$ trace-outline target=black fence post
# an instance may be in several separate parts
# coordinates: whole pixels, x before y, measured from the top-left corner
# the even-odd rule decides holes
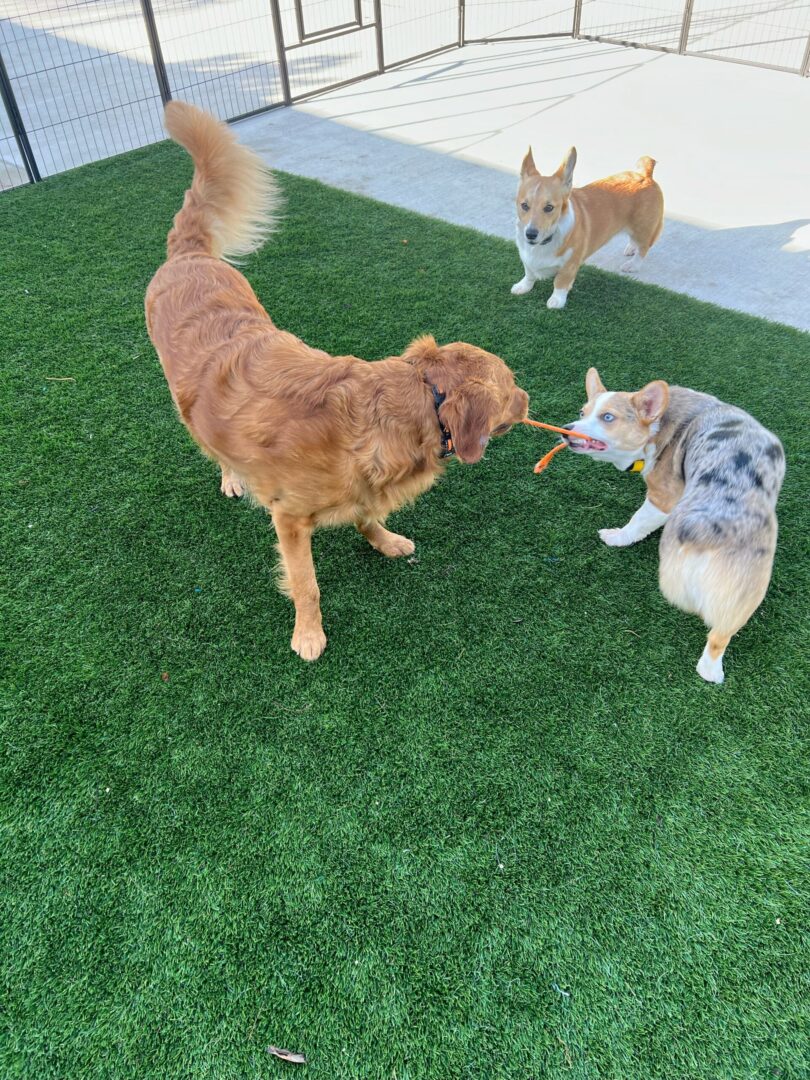
[[[458,47],[463,47],[465,43],[466,29],[466,7],[465,0],[459,0],[458,11]]]
[[[272,18],[275,41],[284,103],[288,105],[292,104],[292,99],[281,20],[281,16],[278,0],[269,0]]]
[[[172,97],[158,32],[151,0],[140,0],[141,7],[154,67],[157,82],[162,102],[164,106],[170,101]]]
[[[42,179],[13,91],[9,77],[1,54],[0,56],[0,93],[12,128],[13,134],[30,182],[37,182]]]
[[[377,58],[377,64],[378,72],[382,74],[385,70],[384,47],[382,16],[382,9],[381,0],[374,0],[373,10],[374,14],[375,31]]]

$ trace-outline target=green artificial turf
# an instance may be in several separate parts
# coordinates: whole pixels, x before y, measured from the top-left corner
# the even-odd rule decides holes
[[[657,590],[657,539],[620,551],[600,544],[596,528],[623,524],[644,498],[642,480],[563,454],[540,479],[531,470],[551,438],[523,428],[493,443],[480,467],[451,466],[441,484],[391,521],[417,543],[417,559],[386,561],[349,529],[318,533],[314,546],[329,648],[320,662],[305,666],[289,649],[293,610],[274,588],[274,540],[262,512],[219,495],[218,476],[181,427],[144,327],[141,301],[190,173],[187,157],[167,143],[0,196],[3,493],[4,635],[0,1076],[29,1078],[468,1078],[704,1080],[807,1078],[807,779],[808,337],[586,268],[563,314],[546,310],[544,286],[525,299],[509,295],[521,267],[512,245],[283,175],[288,210],[279,234],[244,269],[275,321],[323,349],[375,358],[398,352],[418,333],[471,341],[504,356],[532,397],[533,416],[557,423],[577,416],[587,367],[596,363],[609,387],[633,389],[655,376],[710,392],[750,410],[784,440],[788,462],[774,579],[767,600],[727,653],[725,686],[706,686],[693,671],[705,641],[701,622],[668,606]],[[271,1060],[269,1043],[307,1054],[307,1067]]]

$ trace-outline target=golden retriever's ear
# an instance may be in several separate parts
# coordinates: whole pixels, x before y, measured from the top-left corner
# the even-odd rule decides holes
[[[667,383],[661,380],[657,380],[649,383],[630,397],[631,402],[642,421],[652,423],[662,416],[667,407],[669,398],[669,388]]]
[[[403,354],[403,359],[408,360],[423,360],[432,359],[440,353],[439,347],[432,335],[426,334],[415,339],[408,347]]]
[[[450,432],[456,454],[461,461],[468,464],[477,463],[482,457],[488,443],[492,426],[493,403],[489,392],[483,384],[467,382],[449,393],[439,410],[439,419]]]
[[[515,387],[512,398],[512,413],[517,419],[522,420],[528,416],[529,397],[526,391],[519,387]]]
[[[591,367],[586,374],[585,387],[588,401],[600,394],[607,391],[595,367]]]

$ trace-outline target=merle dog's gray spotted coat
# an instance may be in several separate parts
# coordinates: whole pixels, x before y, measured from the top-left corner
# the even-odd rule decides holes
[[[775,548],[777,529],[775,506],[785,472],[785,455],[780,441],[748,413],[711,396],[671,385],[669,403],[657,440],[659,466],[671,455],[671,471],[683,480],[684,491],[664,528],[661,545],[689,544],[699,548],[730,547],[736,549],[737,557],[756,559],[772,555]]]

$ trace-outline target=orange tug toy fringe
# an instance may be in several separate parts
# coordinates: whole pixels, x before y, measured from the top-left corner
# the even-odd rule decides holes
[[[587,439],[588,437],[576,431],[558,427],[526,418],[522,422],[528,425],[542,429],[558,433],[564,436],[573,436],[577,438]],[[566,442],[561,442],[554,447],[538,461],[533,470],[536,475],[543,472],[557,453],[567,448]]]

